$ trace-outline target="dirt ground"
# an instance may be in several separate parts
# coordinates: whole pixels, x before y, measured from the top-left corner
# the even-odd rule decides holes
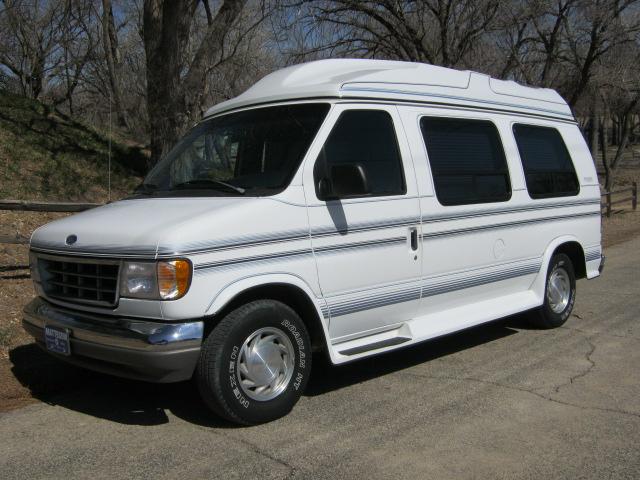
[[[63,364],[53,359],[33,345],[29,348],[24,346],[32,344],[31,337],[24,332],[21,326],[23,306],[30,301],[34,293],[28,269],[28,247],[24,245],[12,245],[0,244],[0,326],[0,407],[0,411],[11,410],[35,401],[34,397],[42,399],[56,394],[61,384],[66,392],[86,381],[91,381],[96,378],[89,373]],[[640,234],[640,210],[634,212],[626,207],[618,210],[611,218],[603,218],[603,243],[606,248],[626,241]],[[17,235],[29,237],[32,231],[40,225],[64,216],[67,214],[25,212],[0,212],[0,235]],[[23,385],[15,378],[30,378],[29,385]],[[25,362],[16,357],[29,355],[31,361]],[[17,368],[28,369],[28,372],[17,372]]]
[[[35,385],[23,385],[17,381],[13,370],[13,363],[10,359],[10,352],[18,347],[32,343],[31,337],[21,328],[22,308],[33,297],[34,292],[28,268],[28,247],[24,245],[16,245],[0,244],[0,387],[0,412],[20,407],[33,401],[33,395],[40,391],[45,392],[51,390],[52,382],[48,378],[53,379],[50,369],[55,369],[57,363],[43,355],[35,347],[32,368],[37,374],[38,380]],[[38,226],[66,215],[57,213],[22,212],[10,212],[0,211],[0,235],[28,237]]]

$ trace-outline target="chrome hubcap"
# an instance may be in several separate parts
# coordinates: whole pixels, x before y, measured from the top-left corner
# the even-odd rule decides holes
[[[547,298],[550,307],[554,313],[559,314],[565,310],[569,302],[571,294],[571,285],[568,273],[562,268],[557,268],[552,273],[549,278],[547,289]]]
[[[293,345],[289,338],[282,330],[272,327],[267,327],[258,330],[251,334],[244,342],[237,359],[237,373],[240,386],[246,395],[254,400],[265,401],[275,398],[286,389],[293,375],[295,355]]]

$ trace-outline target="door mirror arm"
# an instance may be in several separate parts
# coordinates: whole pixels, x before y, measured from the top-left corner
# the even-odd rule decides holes
[[[319,199],[324,200],[332,200],[337,198],[333,192],[333,187],[332,182],[330,178],[324,177],[319,180],[317,188],[318,192]]]

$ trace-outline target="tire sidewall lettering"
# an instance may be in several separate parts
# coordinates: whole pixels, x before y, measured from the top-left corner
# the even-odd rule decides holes
[[[297,367],[301,369],[306,369],[306,356],[305,349],[304,340],[302,336],[294,324],[291,323],[288,319],[284,319],[281,323],[281,326],[293,337],[294,343],[297,347],[297,354],[296,358],[298,358]],[[298,386],[296,390],[299,388],[300,382],[297,382]],[[302,376],[303,375],[298,372],[298,375]]]
[[[291,339],[294,346],[297,361],[295,364],[295,371],[288,387],[281,394],[278,398],[285,395],[292,391],[299,391],[304,381],[305,375],[303,373],[307,366],[307,356],[304,338],[294,323],[287,318],[279,322],[279,326]],[[229,394],[237,403],[245,409],[249,409],[255,402],[247,397],[243,392],[239,382],[239,376],[237,370],[237,362],[239,356],[241,341],[232,346],[228,354],[228,369],[226,373],[227,381],[230,388]]]
[[[229,363],[228,378],[231,390],[231,393],[236,400],[240,405],[246,409],[250,407],[251,401],[244,396],[238,383],[238,376],[236,370],[236,363],[240,347],[236,345],[234,345],[231,350],[231,353],[229,357]]]
[[[258,424],[277,419],[287,414],[299,399],[307,384],[312,367],[311,342],[305,323],[295,310],[279,301],[265,299],[249,302],[226,314],[212,330],[203,345],[203,349],[196,373],[199,389],[203,399],[215,413],[231,421],[247,425]],[[261,329],[276,329],[282,343],[286,341],[291,357],[287,359],[288,365],[288,385],[274,397],[267,400],[248,397],[251,390],[245,390],[244,377],[244,367],[240,363],[245,342]],[[278,350],[273,351],[269,350],[267,355],[274,355]],[[251,362],[260,360],[248,358]]]

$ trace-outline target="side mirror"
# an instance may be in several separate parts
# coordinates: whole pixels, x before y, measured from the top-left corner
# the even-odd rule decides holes
[[[319,180],[318,185],[318,195],[320,199],[325,200],[335,198],[333,191],[332,183],[330,179],[325,177]]]
[[[332,165],[330,171],[330,178],[322,178],[318,183],[318,192],[321,199],[326,200],[366,195],[371,192],[370,191],[365,171],[361,164],[344,164],[340,165]]]

